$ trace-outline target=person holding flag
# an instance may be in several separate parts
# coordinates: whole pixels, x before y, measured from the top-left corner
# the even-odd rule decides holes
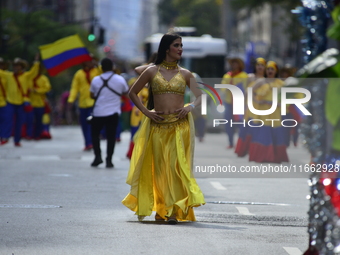
[[[32,67],[29,71],[25,71],[27,63],[23,60],[19,58],[16,58],[13,63],[13,72],[11,72],[0,70],[0,79],[5,79],[7,83],[6,100],[7,98],[7,118],[6,123],[4,126],[4,133],[1,141],[1,145],[7,144],[11,134],[14,125],[14,141],[16,148],[21,146],[20,139],[21,141],[21,131],[25,116],[25,112],[32,111],[32,107],[30,104],[28,94],[29,84],[30,80],[38,74],[39,68],[39,59],[40,55],[38,53],[35,58],[35,62]],[[15,127],[14,124],[14,119],[15,121]]]
[[[84,150],[92,150],[91,129],[90,124],[86,122],[86,118],[91,115],[94,101],[90,96],[90,85],[93,78],[101,73],[99,69],[94,64],[94,60],[90,55],[88,51],[78,35],[69,36],[56,41],[50,44],[40,46],[43,62],[48,72],[52,76],[54,76],[68,68],[75,65],[82,64],[83,68],[77,71],[73,78],[68,101],[69,104],[73,104],[79,95],[78,103],[80,110],[80,122],[85,142],[85,146]]]

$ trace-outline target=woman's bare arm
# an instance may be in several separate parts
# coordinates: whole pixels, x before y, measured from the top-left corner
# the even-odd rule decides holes
[[[157,122],[162,120],[165,119],[157,114],[163,113],[161,112],[157,112],[148,110],[143,104],[138,96],[138,94],[143,88],[147,83],[149,83],[155,74],[155,69],[153,68],[149,68],[142,73],[136,81],[131,87],[129,91],[129,96],[132,101],[139,110],[145,115],[151,119]]]
[[[155,64],[152,63],[151,64],[139,66],[134,69],[137,74],[139,75],[143,73],[147,68]]]
[[[174,111],[179,113],[178,116],[179,118],[183,118],[191,111],[196,107],[200,105],[201,105],[201,97],[202,93],[200,89],[199,89],[195,79],[192,73],[189,71],[185,69],[184,69],[180,71],[184,77],[186,81],[187,86],[188,86],[195,96],[195,100],[189,105],[176,110],[177,111]]]

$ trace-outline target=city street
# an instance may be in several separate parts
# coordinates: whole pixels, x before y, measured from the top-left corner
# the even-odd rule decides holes
[[[301,255],[308,245],[308,235],[307,230],[309,202],[306,198],[309,191],[306,175],[301,173],[283,175],[279,174],[222,173],[218,174],[202,173],[194,173],[206,199],[206,205],[194,209],[198,222],[181,222],[174,226],[163,223],[154,222],[154,217],[147,217],[143,223],[139,222],[133,212],[122,205],[121,201],[129,191],[129,186],[125,183],[130,161],[125,157],[128,147],[130,137],[129,133],[123,133],[121,142],[116,144],[114,159],[115,168],[111,170],[106,169],[104,163],[97,168],[90,168],[94,152],[84,152],[80,127],[55,127],[51,129],[52,141],[23,141],[21,148],[15,148],[12,142],[0,148],[0,255],[78,255],[116,254],[120,255],[141,254],[175,254],[282,255]],[[207,134],[203,143],[196,142],[194,166],[216,166],[231,165],[239,170],[241,166],[259,166],[260,164],[250,164],[246,158],[237,158],[232,150],[227,149],[226,134]],[[296,148],[289,148],[288,152],[291,163],[298,168],[309,162],[308,152],[300,145]],[[106,150],[106,141],[101,141],[102,152]]]

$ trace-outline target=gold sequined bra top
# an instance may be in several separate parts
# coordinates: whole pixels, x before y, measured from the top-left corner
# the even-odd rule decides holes
[[[160,72],[159,70],[159,66],[158,71],[154,77],[153,78],[151,83],[153,94],[156,95],[170,93],[182,95],[184,95],[186,87],[186,82],[183,76],[180,72],[180,71],[171,78],[170,81],[167,81]]]

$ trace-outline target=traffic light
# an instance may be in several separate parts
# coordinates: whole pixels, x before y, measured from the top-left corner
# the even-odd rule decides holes
[[[105,29],[101,27],[100,26],[99,32],[98,45],[103,45],[105,42]]]
[[[88,40],[88,41],[92,42],[97,41],[95,42],[99,45],[103,45],[105,42],[105,29],[103,27],[99,27],[99,28],[94,24],[92,24],[89,29]]]
[[[96,36],[94,32],[94,25],[91,25],[89,30],[88,41],[93,42],[96,38]]]

